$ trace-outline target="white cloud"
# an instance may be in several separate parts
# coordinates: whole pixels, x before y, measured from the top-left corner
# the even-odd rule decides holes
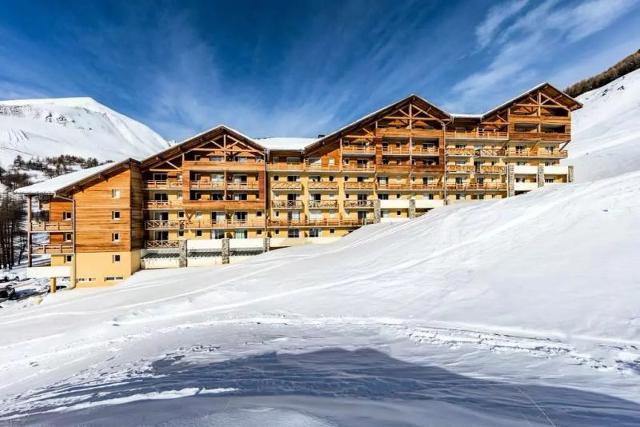
[[[592,0],[574,4],[561,3],[556,0],[547,0],[530,10],[505,28],[497,28],[506,20],[492,21],[498,25],[491,27],[482,34],[498,35],[490,39],[494,42],[490,52],[495,52],[491,60],[485,68],[470,75],[454,85],[453,91],[459,95],[455,105],[464,108],[472,103],[480,97],[495,96],[500,93],[511,94],[523,89],[523,82],[535,78],[540,66],[557,52],[558,46],[567,46],[606,28],[638,3],[633,0]],[[478,28],[487,27],[488,18]]]
[[[507,3],[503,3],[496,5],[489,9],[485,19],[476,29],[476,37],[480,48],[486,47],[493,39],[502,24],[521,11],[527,4],[529,0],[518,0]]]

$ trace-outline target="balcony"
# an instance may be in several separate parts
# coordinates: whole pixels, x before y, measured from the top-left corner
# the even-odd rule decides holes
[[[302,182],[280,181],[271,181],[271,189],[274,191],[302,191]]]
[[[373,209],[374,207],[375,200],[346,200],[345,199],[344,204],[345,209]]]
[[[145,189],[152,190],[160,190],[181,189],[182,187],[182,181],[178,180],[146,180],[143,184]]]
[[[471,148],[447,148],[447,155],[451,157],[470,157],[475,155],[475,150]]]
[[[407,173],[412,170],[412,165],[408,164],[383,164],[377,166],[378,171],[382,172],[393,173]],[[414,166],[414,168],[419,168],[419,166]]]
[[[200,180],[190,181],[190,189],[197,189],[218,190],[223,191],[225,187],[224,181],[218,181]]]
[[[476,173],[483,174],[505,174],[506,172],[506,167],[504,166],[492,165],[481,165],[476,169]]]
[[[148,249],[177,249],[179,246],[179,240],[147,240],[145,243],[145,247]]]
[[[505,153],[505,157],[516,157],[539,158],[565,158],[568,156],[568,152],[565,150],[556,150],[552,151],[541,149],[521,149],[509,148]]]
[[[451,173],[470,173],[475,171],[475,166],[473,165],[447,165],[446,170]]]
[[[409,156],[411,153],[411,151],[408,144],[404,144],[406,145],[401,145],[400,147],[394,146],[383,146],[382,153],[383,155],[394,156]]]
[[[475,150],[475,155],[478,157],[500,157],[505,155],[505,150],[501,149],[491,148],[481,148],[483,149]]]
[[[535,141],[539,140],[550,141],[557,141],[562,142],[571,140],[571,134],[564,132],[548,132],[526,131],[513,131],[509,133],[512,140]]]
[[[245,192],[250,191],[259,191],[260,187],[258,182],[229,182],[226,187],[228,191],[243,191]]]
[[[411,191],[411,184],[409,183],[395,183],[391,184],[382,182],[378,182],[377,187],[378,191]]]
[[[303,202],[300,200],[273,200],[272,205],[274,209],[284,209],[299,210],[304,208]]]
[[[334,171],[336,172],[340,170],[340,169],[339,165],[333,164],[326,164],[326,165],[319,162],[305,162],[304,167],[305,171]]]
[[[374,172],[375,170],[375,165],[371,163],[361,164],[351,163],[347,163],[349,164],[343,164],[343,168],[342,166],[343,171],[350,172]]]
[[[502,182],[496,183],[465,183],[459,184],[451,183],[447,184],[447,189],[454,191],[506,191],[507,187],[507,184]]]
[[[269,227],[276,228],[303,227],[356,227],[364,224],[365,223],[372,223],[374,218],[367,218],[366,220],[334,218],[321,218],[315,219],[311,218],[309,219],[274,220],[269,220]]]
[[[348,156],[352,155],[359,156],[375,156],[375,146],[371,145],[372,146],[358,145],[342,145],[342,152],[343,156]]]
[[[337,191],[338,189],[338,182],[334,181],[309,181],[308,186],[309,190],[322,191],[330,191],[332,190]]]
[[[345,182],[344,185],[345,191],[373,191],[375,187],[375,182]]]
[[[446,137],[450,139],[483,139],[506,140],[509,138],[508,132],[504,131],[494,131],[486,130],[475,129],[471,130],[464,130],[446,131]]]
[[[415,191],[440,191],[444,188],[441,184],[437,183],[413,183],[415,184],[411,184],[411,189]]]
[[[412,155],[415,156],[427,156],[431,157],[435,156],[435,157],[439,156],[440,152],[439,151],[436,147],[424,147],[416,146],[412,148]]]
[[[185,224],[185,220],[145,220],[145,230],[163,230],[178,229],[183,228],[184,224]]]
[[[304,170],[304,164],[301,162],[297,162],[295,163],[272,163],[268,164],[268,170],[287,171],[300,171]]]
[[[155,200],[149,200],[145,202],[145,209],[161,209],[165,210],[170,209],[182,209],[183,205],[181,201]]]
[[[61,222],[31,222],[31,226],[30,230],[36,232],[52,232],[73,231],[73,226],[71,221],[63,221]]]
[[[338,204],[337,200],[310,200],[308,204],[310,210],[311,209],[336,209],[338,208]]]
[[[264,170],[265,166],[264,162],[260,161],[253,161],[249,160],[245,161],[222,161],[203,159],[198,160],[184,160],[184,167],[188,169],[198,170],[219,171],[259,171]]]
[[[64,243],[62,244],[50,244],[32,245],[32,254],[73,254],[73,245],[70,243]]]

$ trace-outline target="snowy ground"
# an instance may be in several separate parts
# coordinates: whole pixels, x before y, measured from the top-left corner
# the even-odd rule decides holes
[[[634,142],[623,134],[624,144],[609,140],[617,155],[582,157],[605,164],[606,176],[582,174],[581,183],[543,188],[516,198],[443,208],[410,222],[367,226],[336,243],[274,251],[235,265],[142,272],[117,287],[59,293],[14,304],[0,311],[0,373],[0,423],[60,425],[171,425],[277,426],[570,425],[640,425],[640,275],[636,267],[640,255],[640,166],[633,168]],[[616,106],[586,94],[584,114],[597,118]],[[600,151],[583,130],[586,122],[577,116],[576,134],[583,136],[571,150]],[[611,95],[620,98],[631,84]],[[639,118],[639,108],[628,120]]]
[[[116,413],[127,414],[121,423],[138,424],[142,418],[151,423],[182,417],[233,423],[234,417],[258,420],[262,410],[272,411],[287,425],[300,417],[309,425],[371,425],[378,416],[378,425],[423,425],[424,417],[444,417],[459,425],[472,416],[475,424],[513,424],[601,425],[606,422],[632,425],[640,422],[640,307],[640,275],[628,267],[640,259],[640,172],[594,182],[567,186],[549,186],[528,195],[500,201],[445,208],[408,223],[369,226],[332,245],[277,250],[238,265],[142,272],[117,288],[64,292],[48,297],[38,305],[9,307],[0,317],[5,342],[0,347],[1,393],[7,400],[0,411],[4,418],[63,425]],[[180,396],[182,413],[166,408],[164,400]]]

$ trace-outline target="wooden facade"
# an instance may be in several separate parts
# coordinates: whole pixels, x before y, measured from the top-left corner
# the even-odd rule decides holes
[[[110,171],[75,185],[64,192],[68,197],[52,197],[49,206],[49,221],[31,224],[31,232],[48,232],[50,246],[32,247],[34,253],[52,254],[52,264],[69,262],[69,255],[91,254],[93,262],[108,262],[95,254],[128,256],[129,268],[133,273],[148,254],[180,252],[180,257],[188,257],[186,242],[249,239],[271,239],[285,246],[299,242],[320,241],[342,236],[365,224],[411,218],[443,205],[483,199],[498,199],[522,193],[549,183],[570,182],[572,174],[570,167],[559,165],[571,136],[571,112],[581,105],[549,84],[543,84],[482,115],[452,115],[414,94],[298,149],[272,148],[225,126],[216,127],[140,162],[129,160]],[[91,278],[91,269],[75,265],[77,281],[89,280],[101,284],[127,276],[122,267],[108,269]]]

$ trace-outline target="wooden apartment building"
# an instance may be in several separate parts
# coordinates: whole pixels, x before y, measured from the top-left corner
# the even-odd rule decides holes
[[[220,264],[274,248],[303,244],[330,242],[365,224],[409,219],[446,204],[510,197],[548,184],[572,182],[572,167],[560,165],[571,137],[571,113],[582,105],[546,82],[481,115],[450,114],[417,95],[411,95],[362,118],[330,134],[313,138],[253,138],[221,125],[141,161],[131,159],[69,174],[17,190],[29,199],[29,274],[40,277],[68,277],[76,285],[101,285],[119,282],[139,269]],[[44,258],[49,265],[35,266]]]

